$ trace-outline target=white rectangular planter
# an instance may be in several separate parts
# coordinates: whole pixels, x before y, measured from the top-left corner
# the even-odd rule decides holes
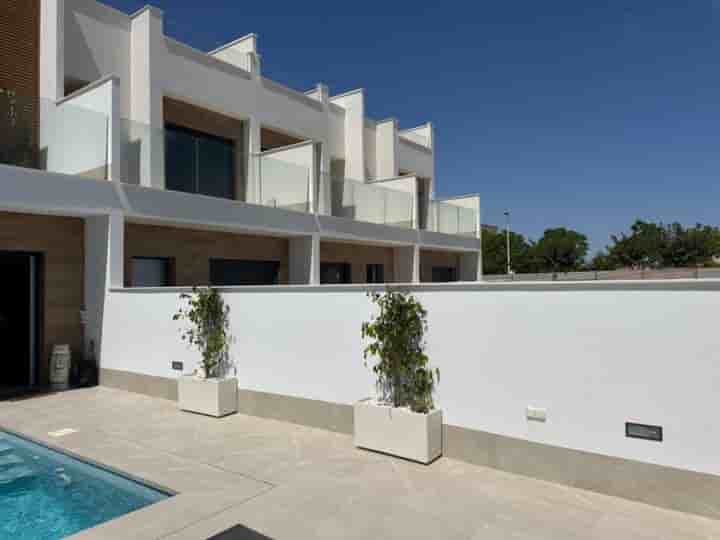
[[[356,447],[382,452],[426,464],[431,462],[442,455],[442,410],[434,410],[427,414],[413,412],[408,409],[380,405],[368,399],[356,403],[354,407],[354,443]]]
[[[183,376],[178,379],[178,403],[181,410],[192,412],[215,417],[223,417],[237,412],[238,404],[238,383],[236,378],[218,379],[200,379],[194,376]]]

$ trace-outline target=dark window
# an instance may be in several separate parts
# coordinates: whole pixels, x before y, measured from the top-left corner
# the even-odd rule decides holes
[[[367,264],[367,283],[385,283],[384,269],[384,265],[380,264]]]
[[[348,284],[352,282],[351,277],[351,265],[348,263],[321,263],[321,277],[320,275],[321,284]]]
[[[456,268],[452,267],[436,267],[438,266],[432,268],[432,282],[453,282],[457,281],[457,272]]]
[[[428,191],[426,190],[427,182],[423,179],[419,179],[418,182],[418,218],[418,228],[424,230],[427,228],[428,200]]]
[[[234,141],[167,124],[165,131],[165,164],[166,188],[170,190],[201,194],[230,199],[235,199],[235,146]]]
[[[647,425],[634,423],[626,423],[626,436],[630,438],[644,439],[647,440],[661,442],[663,441],[663,430],[662,426]]]
[[[255,261],[224,259],[210,259],[210,280],[212,285],[221,286],[264,285],[275,285],[279,283],[279,271],[280,263],[276,261]]]
[[[131,287],[160,287],[173,286],[174,284],[172,273],[173,266],[172,259],[167,258],[145,257],[133,257],[131,271]]]

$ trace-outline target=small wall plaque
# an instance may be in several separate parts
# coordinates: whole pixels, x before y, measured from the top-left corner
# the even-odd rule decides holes
[[[647,440],[659,442],[663,442],[663,428],[660,426],[647,425],[634,423],[626,423],[626,437]]]
[[[176,371],[183,371],[183,369],[184,367],[182,362],[172,362],[172,369]]]

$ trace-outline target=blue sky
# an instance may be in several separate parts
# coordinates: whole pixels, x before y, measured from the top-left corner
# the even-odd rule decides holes
[[[504,208],[511,209],[514,229],[536,239],[546,227],[563,226],[574,228],[590,236],[593,251],[607,245],[610,234],[625,230],[635,218],[719,225],[720,165],[720,2],[711,0],[658,0],[651,2],[532,0],[497,2],[419,2],[367,0],[363,2],[239,2],[235,0],[155,0],[165,13],[166,33],[205,51],[252,31],[259,35],[264,74],[301,91],[323,81],[336,93],[359,87],[366,88],[368,113],[375,118],[397,117],[404,128],[432,120],[436,126],[438,195],[480,192],[485,223],[502,223]],[[129,13],[146,3],[137,0],[102,0]]]

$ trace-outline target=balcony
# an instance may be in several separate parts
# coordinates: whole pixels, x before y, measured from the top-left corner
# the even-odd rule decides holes
[[[447,234],[471,237],[477,237],[479,233],[479,199],[476,197],[465,198],[448,201],[430,201],[429,208],[428,229],[432,231]],[[470,207],[462,206],[467,203]]]
[[[254,156],[257,174],[257,202],[264,206],[294,211],[309,213],[313,211],[312,198],[315,174],[314,155],[314,145],[310,143],[302,143],[279,149],[267,151]]]
[[[414,212],[415,202],[413,194],[348,179],[331,179],[331,185],[332,215],[348,219],[403,228],[415,228]]]
[[[247,160],[242,146],[233,141],[207,135],[182,128],[152,129],[144,124],[121,119],[121,177],[123,182],[138,185],[158,185],[170,190],[193,193],[248,202],[268,207],[307,213],[312,212],[313,147],[309,142],[252,155],[251,159]]]
[[[0,89],[0,163],[22,167],[98,179],[108,179],[108,115],[66,102],[57,103],[37,98],[28,98]]]
[[[115,180],[148,188],[185,192],[249,203],[256,205],[308,214],[320,212],[344,219],[394,227],[406,231],[416,229],[426,221],[428,231],[476,238],[479,226],[479,202],[470,204],[464,199],[431,202],[422,212],[427,211],[427,220],[418,220],[418,202],[416,192],[385,187],[378,183],[366,183],[345,178],[332,179],[328,176],[319,179],[316,143],[309,141],[269,150],[247,157],[243,143],[182,129],[153,129],[148,125],[111,115],[93,108],[98,94],[109,87],[107,80],[58,102],[25,98],[0,90],[0,163],[10,165],[101,180]],[[320,202],[321,196],[331,206],[325,210]]]

